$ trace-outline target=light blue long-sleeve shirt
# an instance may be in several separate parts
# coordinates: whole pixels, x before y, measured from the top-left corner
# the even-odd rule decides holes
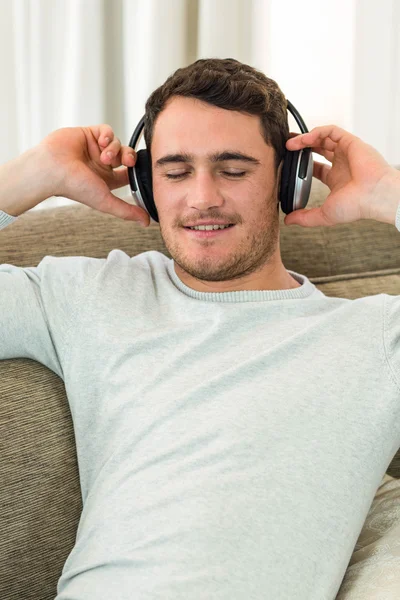
[[[105,259],[46,256],[37,267],[22,268],[6,264],[0,265],[0,359],[27,357],[44,364],[64,380],[74,425],[83,503],[76,541],[58,582],[58,600],[334,600],[377,489],[400,444],[400,297],[383,294],[352,300],[326,297],[304,275],[288,271],[302,286],[288,290],[205,293],[188,288],[176,275],[173,261],[155,250],[132,257],[115,249]]]

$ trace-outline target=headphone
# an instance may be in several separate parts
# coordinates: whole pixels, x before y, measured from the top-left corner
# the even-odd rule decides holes
[[[283,213],[288,214],[299,209],[305,208],[309,199],[311,188],[313,172],[313,159],[311,148],[307,148],[297,151],[288,151],[285,146],[285,150],[278,195],[278,208],[280,202]],[[136,151],[136,146],[144,128],[145,114],[138,123],[130,140],[129,145],[137,154],[136,162],[134,167],[128,167],[128,173],[131,192],[136,204],[145,210],[155,222],[159,222],[157,209],[154,202],[152,186],[151,154],[147,149]],[[287,99],[287,108],[294,117],[302,133],[307,133],[308,130],[301,116],[294,106]]]

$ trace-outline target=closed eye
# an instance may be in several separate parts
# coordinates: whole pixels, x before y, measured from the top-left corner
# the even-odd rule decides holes
[[[222,171],[223,174],[228,176],[231,177],[235,178],[243,177],[246,173],[246,171],[238,172],[230,172]],[[180,179],[184,177],[184,176],[188,174],[186,171],[185,173],[177,174],[165,174],[165,177],[172,180]]]

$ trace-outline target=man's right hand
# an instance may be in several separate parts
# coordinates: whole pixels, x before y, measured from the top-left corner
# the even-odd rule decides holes
[[[44,138],[38,145],[45,153],[51,165],[54,185],[52,195],[66,197],[100,211],[111,214],[122,219],[141,222],[147,227],[150,222],[150,218],[147,212],[140,207],[126,202],[112,194],[111,190],[119,188],[129,184],[127,167],[133,167],[136,161],[136,152],[128,146],[123,146],[109,125],[104,124],[95,126],[62,128],[54,131]],[[107,156],[110,151],[112,156]]]

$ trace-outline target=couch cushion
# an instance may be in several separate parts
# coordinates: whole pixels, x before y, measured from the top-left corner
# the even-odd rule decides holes
[[[10,600],[53,600],[56,594],[56,585],[67,557],[73,546],[82,506],[72,421],[62,380],[43,365],[28,359],[0,361],[0,379],[1,383],[0,406],[1,435],[0,440],[0,477],[1,485],[0,508],[0,598]]]
[[[340,588],[335,600],[397,600],[400,596],[400,480],[386,475],[377,491],[360,534]]]

